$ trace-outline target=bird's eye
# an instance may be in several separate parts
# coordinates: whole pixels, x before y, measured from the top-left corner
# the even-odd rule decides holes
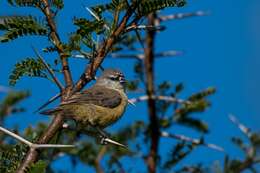
[[[116,76],[109,76],[110,79],[114,81],[120,79]]]

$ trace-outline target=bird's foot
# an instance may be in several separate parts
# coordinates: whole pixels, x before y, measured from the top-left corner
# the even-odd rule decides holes
[[[104,136],[100,136],[100,144],[103,145],[107,145],[109,143],[107,141],[108,137]]]
[[[99,134],[100,139],[100,143],[103,145],[107,145],[108,144],[107,140],[107,138],[108,140],[110,135],[101,129],[97,127],[98,128],[96,128]]]

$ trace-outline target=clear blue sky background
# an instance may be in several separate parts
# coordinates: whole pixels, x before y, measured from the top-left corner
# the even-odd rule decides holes
[[[206,16],[166,22],[167,30],[159,34],[157,38],[157,51],[171,50],[171,49],[185,51],[184,55],[168,59],[163,59],[156,62],[156,73],[157,83],[168,79],[174,84],[183,82],[185,86],[184,97],[194,92],[201,90],[210,86],[215,86],[218,92],[211,98],[212,102],[212,107],[201,116],[209,123],[210,131],[206,138],[210,142],[223,146],[234,157],[240,157],[241,153],[230,142],[230,137],[236,135],[241,135],[240,131],[229,121],[227,115],[231,113],[237,116],[243,123],[256,130],[259,130],[259,115],[260,111],[259,102],[260,94],[259,90],[260,86],[260,79],[258,75],[260,63],[259,57],[260,53],[260,1],[256,0],[247,1],[245,0],[213,0],[209,1],[205,0],[189,0],[187,7],[180,9],[169,9],[164,12],[168,14],[180,12],[191,12],[199,10],[210,11],[212,15]],[[40,121],[48,122],[50,118],[42,117],[37,114],[32,113],[39,105],[58,91],[54,85],[50,85],[48,81],[41,79],[35,79],[23,78],[14,88],[18,90],[27,89],[32,91],[32,96],[22,104],[29,110],[26,114],[11,116],[4,124],[10,128],[15,124],[17,124],[23,129]],[[1,59],[0,68],[0,85],[8,86],[8,76],[16,62],[26,57],[35,56],[30,46],[33,45],[39,49],[43,48],[47,43],[45,38],[39,38],[36,43],[33,36],[29,38],[21,38],[13,42],[6,44],[0,44]],[[59,15],[57,19],[59,31],[61,33],[73,31],[72,22],[73,16],[91,17],[83,8],[82,4],[89,6],[95,5],[98,1],[73,1],[65,0],[65,9]],[[199,148],[188,158],[182,163],[195,163],[200,161],[209,164],[216,160],[223,160],[224,154],[204,148]],[[129,107],[123,119],[114,126],[109,129],[111,133],[119,127],[123,127],[126,123],[130,123],[141,116],[145,116],[144,104],[138,104],[137,108]],[[8,7],[6,1],[0,1],[0,16],[26,14],[34,13],[40,14],[37,10],[21,8]],[[134,77],[129,71],[129,63],[134,63],[134,61],[112,60],[108,59],[105,63],[105,67],[120,67],[129,79]],[[75,81],[87,62],[81,61],[74,64]],[[199,134],[190,132],[190,130],[175,127],[174,132],[189,135],[193,137],[199,137]],[[77,172],[86,172],[81,166],[77,168]],[[61,167],[59,160],[54,167]],[[169,150],[161,150],[162,153],[167,154]],[[52,59],[46,56],[47,61]]]

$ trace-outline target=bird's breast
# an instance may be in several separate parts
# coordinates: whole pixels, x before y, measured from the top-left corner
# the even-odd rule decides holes
[[[77,108],[76,112],[78,112],[76,117],[74,118],[77,119],[77,120],[87,124],[89,123],[94,126],[98,126],[102,128],[104,128],[114,123],[121,118],[123,114],[128,103],[128,101],[127,97],[124,93],[120,93],[120,94],[122,97],[120,104],[114,108],[112,108],[104,107],[92,104],[88,104],[82,105],[81,106]]]

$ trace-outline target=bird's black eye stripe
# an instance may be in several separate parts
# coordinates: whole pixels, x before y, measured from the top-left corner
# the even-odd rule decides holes
[[[109,76],[110,79],[116,81],[114,80],[119,80],[119,77],[117,76]]]

